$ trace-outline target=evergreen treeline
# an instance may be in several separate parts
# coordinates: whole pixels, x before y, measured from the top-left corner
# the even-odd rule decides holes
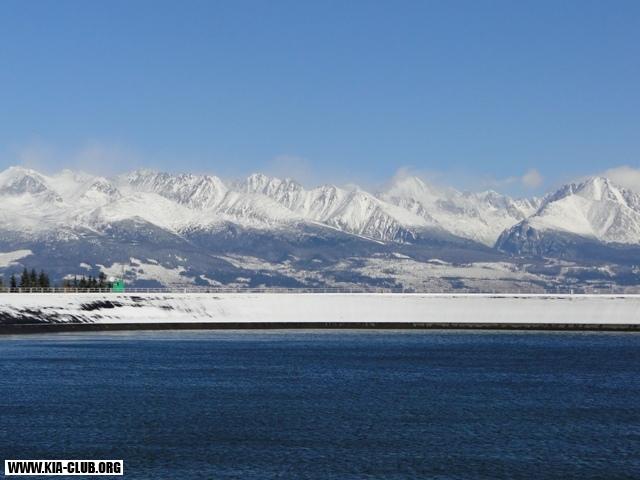
[[[86,277],[84,275],[79,279],[75,275],[73,280],[64,280],[63,287],[67,288],[92,289],[103,289],[111,287],[111,283],[107,281],[106,273],[100,272],[99,277],[94,277],[90,276]]]
[[[34,267],[30,271],[25,267],[18,279],[14,273],[10,276],[8,288],[13,289],[49,288],[54,286],[51,281],[47,273],[42,269],[38,275]],[[112,284],[108,281],[105,273],[101,272],[97,277],[90,276],[86,277],[84,275],[79,278],[75,275],[73,280],[64,280],[62,286],[65,288],[90,289],[106,289],[111,288]],[[0,288],[5,287],[3,279],[0,276]]]
[[[8,287],[12,289],[23,288],[48,288],[52,286],[48,275],[42,269],[39,274],[33,269],[29,272],[25,267],[18,281],[16,274],[12,274],[10,278]],[[0,288],[4,288],[4,280],[0,277]]]
[[[11,287],[13,288],[17,287],[22,288],[50,288],[50,282],[49,277],[42,269],[38,275],[34,267],[30,272],[25,268],[24,269],[20,277],[19,284],[15,285],[17,283],[16,280],[15,275],[12,275],[11,280]]]

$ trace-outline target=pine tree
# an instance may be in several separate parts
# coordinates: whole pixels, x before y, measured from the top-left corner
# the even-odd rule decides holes
[[[79,282],[78,283],[78,287],[83,289],[86,288],[87,288],[87,283],[86,279],[83,275]]]
[[[104,288],[108,288],[106,280],[106,275],[104,272],[100,272],[98,277],[99,281],[99,288],[104,289]]]
[[[14,289],[17,288],[17,283],[16,279],[15,274],[12,274],[10,280],[10,288]]]
[[[35,268],[32,268],[30,275],[29,282],[29,286],[32,287],[37,287],[38,285],[38,277]]]
[[[50,284],[50,282],[47,274],[42,270],[41,271],[38,278],[38,286],[41,288],[49,288]]]
[[[20,283],[20,288],[26,288],[30,287],[30,277],[28,271],[25,267],[21,276]]]

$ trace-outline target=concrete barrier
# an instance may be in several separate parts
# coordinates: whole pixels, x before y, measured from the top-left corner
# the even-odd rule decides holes
[[[281,293],[79,293],[75,294],[35,293],[28,294],[0,293],[0,325],[34,324],[169,324],[192,323],[308,325],[332,324],[445,325],[475,324],[492,325],[640,325],[640,295],[463,294],[387,293],[299,293],[295,294]]]

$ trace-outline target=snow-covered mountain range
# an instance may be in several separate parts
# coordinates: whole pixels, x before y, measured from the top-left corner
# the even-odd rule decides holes
[[[358,189],[327,185],[307,190],[292,179],[279,179],[255,173],[243,181],[226,183],[216,176],[183,174],[176,175],[146,170],[140,170],[110,179],[66,170],[56,175],[48,176],[22,167],[11,167],[0,174],[0,195],[5,205],[1,227],[19,232],[29,229],[30,233],[50,231],[55,228],[102,227],[112,221],[139,218],[177,233],[185,229],[206,228],[225,222],[258,228],[271,228],[299,222],[317,224],[380,241],[405,241],[418,236],[421,230],[438,230],[492,246],[502,231],[531,215],[539,204],[539,200],[515,200],[494,192],[462,193],[452,189],[435,189],[414,176],[398,180],[384,191],[374,194]]]
[[[510,276],[504,272],[521,272],[511,280],[532,283],[554,281],[548,271],[531,274],[532,266],[548,268],[560,261],[579,269],[597,260],[597,268],[617,268],[633,284],[640,253],[640,196],[600,176],[566,185],[542,198],[516,199],[494,192],[470,193],[431,185],[414,176],[396,179],[379,192],[329,185],[308,189],[291,179],[279,179],[256,173],[241,181],[226,181],[211,175],[175,174],[144,170],[109,178],[66,170],[52,176],[21,167],[12,167],[0,173],[0,266],[7,273],[27,265],[52,264],[58,277],[103,271],[113,273],[123,269],[132,280],[161,283],[326,285],[367,283],[406,286],[408,272],[393,272],[411,260],[411,285],[426,285],[419,279],[465,278],[471,265],[491,264],[493,277]],[[32,252],[16,259],[14,252]]]
[[[567,233],[595,241],[608,243],[635,244],[640,243],[640,195],[615,185],[605,177],[594,177],[582,182],[565,185],[554,193],[545,198],[535,213],[504,232],[499,239],[498,245],[504,247],[511,245],[520,249],[530,247],[535,238],[548,232]]]

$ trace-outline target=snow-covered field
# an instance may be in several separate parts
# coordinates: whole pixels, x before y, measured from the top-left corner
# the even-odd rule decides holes
[[[0,267],[6,267],[17,262],[19,260],[28,256],[32,255],[32,251],[28,249],[23,249],[19,250],[0,253]]]
[[[561,324],[640,324],[640,295],[558,295],[536,294],[518,295],[464,294],[336,293],[193,293],[106,294],[92,293],[62,294],[10,294],[0,294],[0,323],[74,322],[93,323],[223,322],[274,322],[297,323],[314,322],[367,323],[386,322],[409,323],[538,323]]]

